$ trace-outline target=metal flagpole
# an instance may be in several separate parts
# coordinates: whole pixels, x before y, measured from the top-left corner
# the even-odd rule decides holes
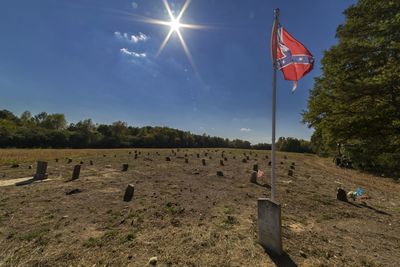
[[[277,55],[278,37],[277,35],[279,23],[279,16],[280,12],[279,8],[274,10],[274,18],[273,35],[272,33],[273,39],[273,77],[273,85],[272,108],[272,154],[271,159],[272,157],[271,168],[271,201],[275,201],[276,194],[275,183],[276,183],[275,170],[276,161],[275,154],[275,142],[276,136],[275,138],[276,128],[276,96],[277,74]]]

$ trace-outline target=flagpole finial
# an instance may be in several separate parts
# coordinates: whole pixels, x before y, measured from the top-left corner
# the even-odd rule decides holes
[[[278,17],[280,14],[280,9],[278,8],[277,7],[274,11],[275,17]]]

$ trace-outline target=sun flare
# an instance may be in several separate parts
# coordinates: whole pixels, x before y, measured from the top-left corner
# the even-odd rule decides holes
[[[191,1],[192,0],[186,0],[184,4],[179,12],[177,16],[174,15],[167,0],[163,0],[163,3],[167,12],[169,16],[169,21],[160,20],[156,19],[146,18],[140,20],[146,23],[155,24],[166,26],[169,26],[169,30],[158,51],[156,55],[158,57],[161,53],[170,39],[173,34],[176,34],[183,48],[185,53],[193,68],[195,67],[192,56],[186,43],[183,37],[181,30],[182,28],[193,29],[206,29],[209,28],[201,25],[193,24],[181,23],[181,20]]]
[[[178,32],[180,28],[182,25],[179,21],[178,19],[173,19],[172,21],[171,19],[170,26],[172,31],[177,32]]]

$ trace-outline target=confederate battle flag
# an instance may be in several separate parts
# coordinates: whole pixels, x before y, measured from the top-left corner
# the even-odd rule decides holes
[[[290,80],[294,81],[292,92],[297,88],[297,82],[304,76],[313,69],[314,59],[312,55],[304,45],[298,41],[287,32],[283,27],[279,25],[277,31],[277,42],[278,46],[277,53],[277,68],[282,70],[285,80]],[[272,49],[274,49],[274,36],[272,36]]]

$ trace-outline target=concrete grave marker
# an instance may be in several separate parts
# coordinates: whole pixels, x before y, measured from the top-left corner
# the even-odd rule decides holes
[[[126,189],[125,192],[123,200],[126,202],[128,202],[132,200],[134,193],[134,185],[130,184],[129,184]]]
[[[122,171],[124,172],[128,171],[129,165],[126,163],[122,165]]]
[[[258,172],[258,164],[254,164],[253,167],[253,171]]]
[[[283,253],[282,247],[281,228],[281,208],[280,204],[275,203],[269,199],[263,198],[258,198],[258,228],[259,232],[258,235],[259,239],[259,243],[267,250],[275,254],[280,255]]]
[[[253,171],[251,174],[250,181],[252,183],[257,183],[257,171]]]
[[[75,165],[74,168],[71,180],[75,180],[79,178],[80,175],[81,165]]]
[[[38,161],[37,164],[36,174],[34,175],[33,179],[43,180],[48,178],[47,171],[47,167],[48,163],[44,161]]]

